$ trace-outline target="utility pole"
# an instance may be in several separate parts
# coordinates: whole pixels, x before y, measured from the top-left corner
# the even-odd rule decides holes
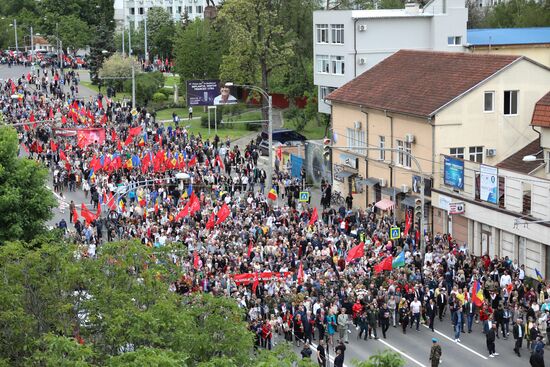
[[[31,63],[34,63],[34,45],[33,32],[33,28],[31,25],[30,29],[31,37]]]
[[[19,57],[18,52],[18,45],[17,28],[17,21],[18,20],[14,19],[14,23],[12,24],[14,24],[15,40],[15,45],[17,54]]]
[[[148,49],[148,45],[147,26],[147,13],[145,13],[144,22],[144,40],[145,58],[145,62],[147,63],[149,59]]]

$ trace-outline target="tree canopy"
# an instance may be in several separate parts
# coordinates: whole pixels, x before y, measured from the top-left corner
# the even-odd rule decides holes
[[[51,210],[56,204],[51,191],[46,188],[47,170],[35,161],[18,157],[19,145],[16,131],[9,127],[0,127],[0,213],[0,243],[12,240],[30,240],[45,229],[45,222],[52,217]]]

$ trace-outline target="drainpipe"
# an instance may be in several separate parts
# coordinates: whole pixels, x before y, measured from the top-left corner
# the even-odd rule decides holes
[[[431,126],[432,134],[432,157],[431,161],[432,186],[433,188],[433,179],[435,176],[435,164],[436,154],[435,150],[436,144],[436,139],[435,130],[434,117],[430,116],[429,118],[428,116],[428,122]],[[433,206],[431,209],[429,209],[430,215],[430,224],[429,228],[426,228],[430,231],[429,232],[433,234],[434,216]]]
[[[536,130],[534,125],[531,125],[532,130],[537,133],[539,138],[539,143],[541,139],[541,132],[537,130]]]
[[[360,106],[360,110],[364,115],[365,113],[365,127],[366,135],[365,137],[366,141],[366,145],[369,146],[369,134],[368,121],[369,113],[363,110],[363,106]],[[369,175],[368,170],[369,167],[368,162],[368,150],[366,151],[365,168],[365,179],[368,179]],[[366,186],[365,191],[365,197],[366,203],[365,207],[368,207],[369,199],[369,189],[368,185],[364,185]]]
[[[358,76],[357,75],[357,49],[356,38],[357,26],[358,18],[355,18],[354,21],[354,77]]]

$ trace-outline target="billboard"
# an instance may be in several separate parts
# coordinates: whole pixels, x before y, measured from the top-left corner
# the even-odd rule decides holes
[[[498,204],[498,192],[499,194],[498,185],[498,169],[495,167],[487,166],[482,164],[480,167],[480,199],[494,204]]]
[[[444,162],[444,184],[460,190],[464,190],[464,161],[455,158],[449,157],[445,157]]]
[[[236,104],[238,101],[235,95],[233,88],[220,84],[219,80],[211,79],[213,80],[189,80],[186,82],[187,90],[187,106],[204,106],[219,105]]]
[[[187,80],[186,84],[187,88],[187,106],[208,106],[214,104],[214,99],[220,94],[219,85],[219,80]]]

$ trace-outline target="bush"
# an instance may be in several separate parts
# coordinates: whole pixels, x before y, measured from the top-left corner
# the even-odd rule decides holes
[[[162,93],[167,96],[170,96],[174,94],[174,89],[172,88],[163,87],[158,90],[158,92]]]
[[[163,102],[167,100],[167,96],[164,94],[160,92],[155,92],[157,93],[154,93],[152,98],[153,102]]]

